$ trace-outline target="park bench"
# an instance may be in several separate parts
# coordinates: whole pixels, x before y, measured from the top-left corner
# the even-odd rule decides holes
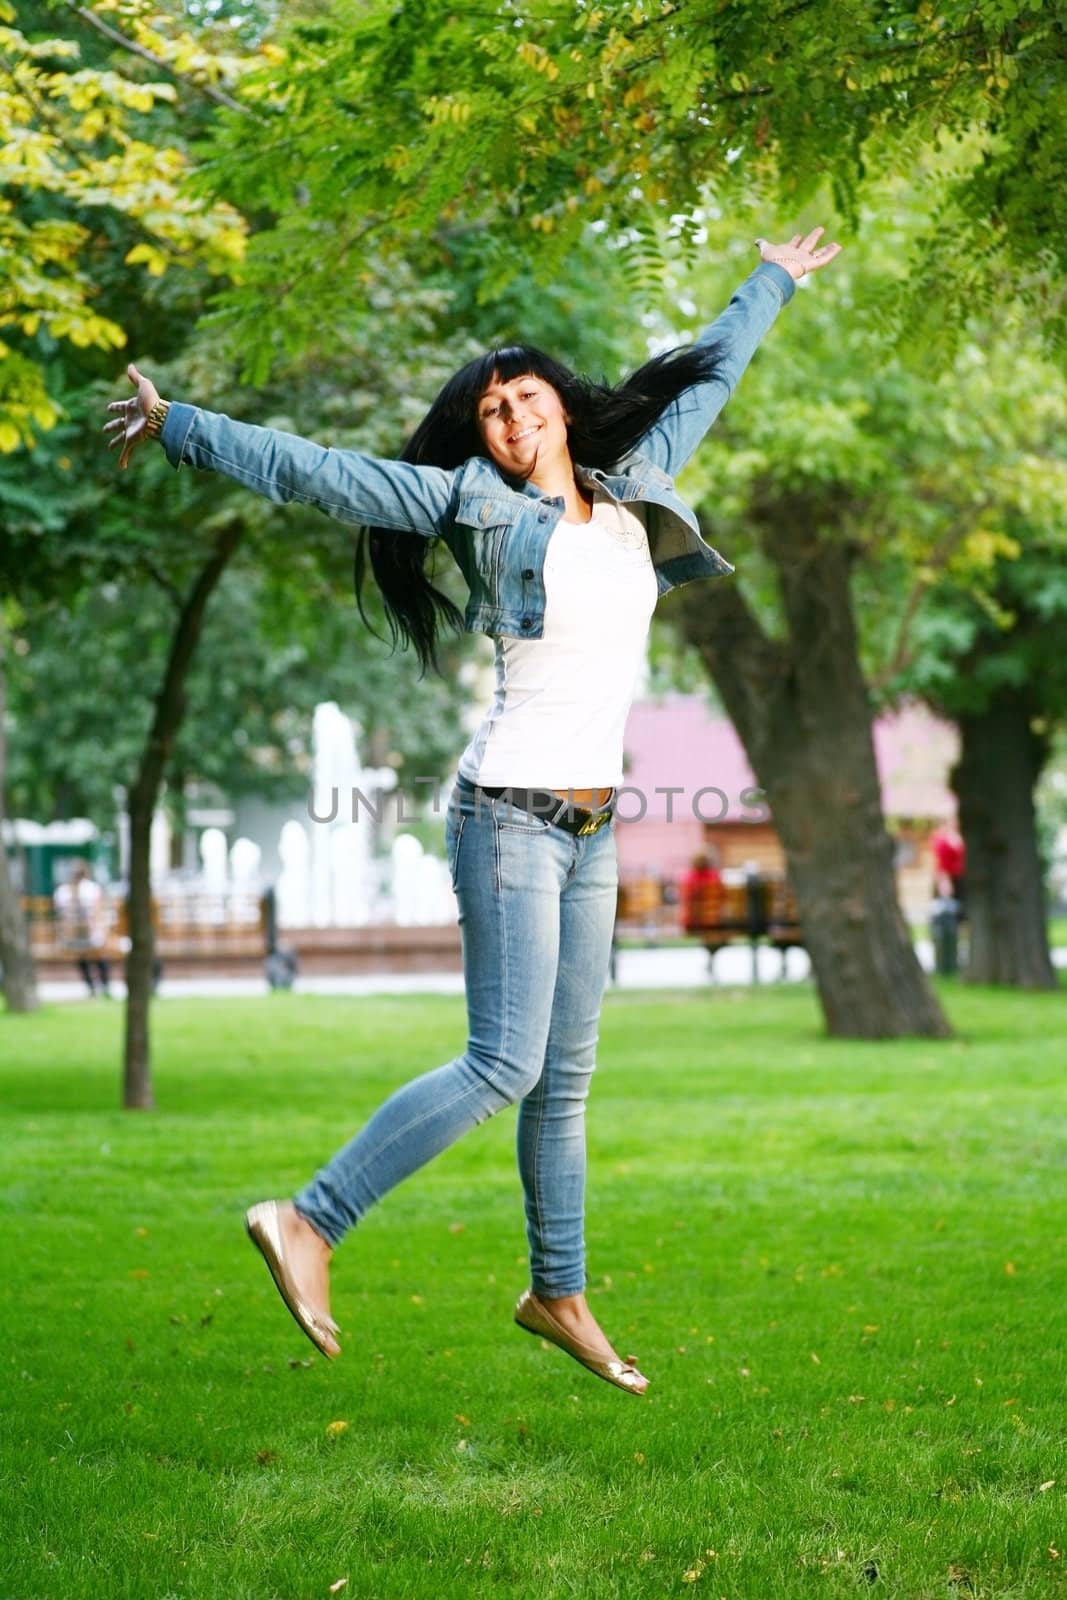
[[[220,971],[233,975],[253,967],[260,971],[269,951],[268,908],[263,897],[251,891],[152,897],[157,982],[165,964],[173,971]],[[74,969],[77,955],[64,940],[62,923],[49,896],[23,897],[33,958],[40,971],[56,975]],[[106,934],[101,944],[88,953],[116,963],[124,963],[129,949],[128,908],[123,895],[108,896],[101,911]]]
[[[753,954],[753,978],[757,976],[756,951],[762,941],[778,951],[781,963],[780,976],[785,977],[787,950],[805,946],[794,893],[787,879],[752,876],[742,883],[709,882],[694,890],[684,902],[677,885],[664,885],[652,878],[633,879],[620,885],[616,932],[643,930],[647,943],[658,943],[658,938],[679,933],[700,942],[708,952],[713,977],[716,953],[740,939],[750,944]]]

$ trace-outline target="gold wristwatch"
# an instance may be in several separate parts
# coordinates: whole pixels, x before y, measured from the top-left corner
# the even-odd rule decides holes
[[[151,407],[146,421],[145,430],[146,436],[153,438],[159,438],[169,410],[170,402],[160,399]]]

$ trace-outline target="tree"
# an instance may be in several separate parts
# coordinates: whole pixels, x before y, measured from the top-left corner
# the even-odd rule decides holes
[[[38,1000],[34,967],[26,922],[13,884],[4,841],[0,831],[0,962],[6,1006],[12,1012],[30,1012],[37,1008]],[[7,619],[0,609],[0,830],[4,821],[7,772],[7,740],[6,667],[9,627]]]
[[[980,581],[954,591],[943,585],[914,623],[911,659],[898,680],[921,692],[935,709],[958,722],[962,751],[951,776],[967,851],[966,890],[970,949],[966,975],[968,981],[1031,988],[1055,988],[1058,982],[1049,950],[1044,870],[1037,830],[1035,791],[1051,749],[1053,732],[1067,718],[1067,667],[1059,641],[1067,612],[1067,562],[1060,525],[1067,504],[1056,505],[1054,492],[1036,509],[1039,528],[1019,529],[1026,537],[1010,540],[992,572],[983,571]]]
[[[102,574],[152,568],[162,530],[109,526],[91,473],[73,477],[71,456],[59,456],[58,486],[39,485],[38,431],[46,427],[53,455],[64,434],[83,435],[88,394],[102,352],[119,348],[137,317],[136,278],[143,276],[142,316],[154,315],[156,336],[169,324],[172,351],[188,333],[181,296],[202,296],[211,272],[231,269],[244,248],[244,223],[231,206],[191,198],[179,191],[189,166],[174,119],[175,85],[147,78],[146,65],[191,89],[198,77],[223,76],[228,65],[164,19],[133,42],[120,35],[120,65],[99,57],[115,47],[114,31],[90,9],[62,8],[70,33],[52,32],[56,14],[28,6],[22,30],[6,26],[1,39],[7,93],[0,104],[6,148],[0,234],[16,266],[0,293],[6,387],[0,393],[0,450],[26,448],[31,465],[4,471],[0,493],[14,512],[0,554],[0,579],[30,617],[42,605],[59,603]],[[124,1100],[130,1107],[151,1105],[146,1032],[152,956],[148,877],[148,829],[172,722],[180,714],[182,683],[212,588],[233,552],[236,524],[196,529],[205,558],[193,577],[185,572],[179,618],[151,732],[131,792],[130,956]],[[77,425],[64,428],[61,395],[71,401]],[[88,28],[91,61],[82,64],[82,41],[71,35]],[[142,13],[133,25],[135,33],[147,27]],[[185,280],[172,296],[173,279]]]
[[[888,585],[901,596],[897,604],[880,606],[881,625],[870,631],[881,655],[874,676],[883,692],[921,694],[941,714],[957,721],[963,750],[953,778],[968,855],[969,979],[1031,987],[1054,985],[1033,795],[1055,727],[1067,714],[1067,674],[1058,637],[1067,605],[1067,472],[1062,450],[1067,394],[1062,372],[1040,356],[1035,339],[1009,338],[977,319],[952,377],[922,410],[934,456],[915,485],[915,511],[904,539],[884,549],[876,570],[883,598]],[[925,517],[927,537],[915,533]]]
[[[188,89],[198,81],[210,104],[225,93],[212,86],[225,64],[143,5],[123,13],[128,38],[86,7],[76,14],[134,76],[127,80],[111,61],[80,72],[73,40],[8,32],[19,90],[5,109],[26,148],[59,152],[52,166],[36,157],[19,188],[25,267],[7,310],[40,368],[40,389],[54,398],[51,430],[0,472],[0,495],[10,514],[0,554],[0,581],[23,602],[31,628],[42,612],[80,614],[85,592],[106,581],[125,593],[148,585],[157,618],[163,596],[169,619],[137,752],[123,770],[130,815],[130,928],[124,1103],[144,1108],[152,1104],[148,1027],[152,949],[148,847],[151,818],[177,748],[194,661],[213,593],[240,549],[279,591],[315,579],[335,597],[344,561],[336,528],[291,515],[292,543],[276,540],[282,518],[252,497],[187,474],[177,480],[159,458],[132,479],[115,483],[95,428],[87,438],[84,419],[99,406],[100,344],[116,346],[128,336],[156,375],[226,406],[233,372],[222,351],[189,335],[210,288],[209,270],[233,263],[244,227],[233,209],[190,199],[167,180],[188,168],[184,141],[198,131],[186,108],[181,129],[169,117],[170,94],[149,92],[134,80],[146,53]],[[393,342],[364,319],[323,333],[320,348],[307,351],[301,370],[278,373],[287,390],[260,395],[260,419],[284,426],[294,378],[304,386],[304,426],[311,432],[317,422],[339,443],[374,444],[412,403],[413,375],[409,350],[436,301],[397,270],[390,287],[408,312]],[[66,256],[37,282],[31,270],[37,234],[31,213],[45,192],[79,213],[70,235],[94,265],[93,282],[72,280]],[[350,430],[360,391],[353,370],[372,383],[382,372],[374,423],[358,441]],[[124,117],[163,104],[149,139],[131,139]],[[61,108],[69,102],[81,119],[60,125],[39,92],[46,88]],[[169,270],[181,249],[195,270],[180,274]],[[66,323],[48,297],[57,294],[73,311]],[[68,334],[73,352],[59,355],[58,337]],[[138,261],[152,269],[137,288]],[[415,344],[418,366],[435,371]],[[41,478],[46,459],[57,471]],[[60,69],[44,77],[41,62]]]
[[[194,35],[143,5],[123,8],[128,38],[99,15],[106,7],[61,7],[66,29],[57,31],[57,9],[31,4],[19,6],[20,29],[10,0],[0,0],[0,147],[0,253],[10,265],[0,285],[0,453],[28,445],[58,421],[61,409],[48,378],[47,357],[59,345],[111,351],[124,347],[127,332],[115,312],[102,305],[97,273],[102,251],[121,243],[127,267],[159,279],[169,268],[226,273],[242,258],[245,240],[244,221],[229,203],[192,197],[182,187],[192,165],[180,145],[153,140],[156,111],[174,106],[178,96],[175,79],[187,91],[238,108],[220,83],[240,77],[254,62],[247,52],[219,49],[222,33]],[[103,36],[110,51],[118,41],[124,54],[119,63],[94,59]]]
[[[900,245],[903,271],[881,307],[887,326],[906,327],[928,350],[948,351],[971,310],[1021,299],[1056,343],[1067,333],[1067,199],[1057,174],[1065,141],[1067,54],[1063,6],[1023,0],[864,0],[843,9],[835,0],[754,5],[747,0],[605,0],[580,8],[547,1],[475,11],[424,0],[398,8],[378,0],[356,7],[340,2],[287,30],[282,57],[245,81],[243,93],[256,106],[284,105],[284,119],[266,120],[252,152],[236,117],[220,115],[209,179],[240,205],[269,206],[278,220],[254,239],[240,284],[226,296],[257,376],[359,293],[361,252],[420,253],[425,264],[449,259],[458,239],[476,236],[480,280],[488,296],[530,262],[543,283],[558,279],[591,223],[622,245],[636,285],[655,284],[667,243],[699,254],[710,204],[744,214],[754,196],[792,218],[829,185],[846,230],[855,233],[865,184],[923,164],[925,209]]]
[[[904,669],[924,625],[950,600],[981,615],[1021,549],[1042,557],[1044,576],[1032,584],[1047,597],[1061,568],[1067,485],[1055,445],[1064,398],[1063,382],[1031,349],[1000,337],[974,317],[954,363],[922,373],[891,357],[873,311],[895,269],[894,234],[907,227],[907,192],[879,207],[881,242],[842,257],[832,275],[800,291],[704,447],[690,479],[710,540],[738,564],[738,580],[683,589],[663,609],[699,649],[748,748],[788,852],[791,871],[830,1031],[877,1035],[898,1031],[942,1031],[895,903],[891,845],[881,814],[870,727],[875,702],[973,680],[966,647],[927,633],[925,684]],[[1044,676],[1034,658],[1016,658],[1018,680]],[[1029,794],[1034,772],[1026,764],[1012,780]]]

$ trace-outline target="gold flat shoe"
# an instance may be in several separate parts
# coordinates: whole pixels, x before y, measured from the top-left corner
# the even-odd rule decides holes
[[[632,1394],[644,1394],[648,1381],[637,1369],[635,1356],[628,1356],[625,1361],[606,1360],[567,1332],[532,1290],[528,1289],[519,1297],[513,1318],[519,1327],[554,1344],[596,1375]]]
[[[248,1236],[264,1258],[280,1295],[298,1325],[320,1352],[328,1359],[334,1359],[336,1353],[325,1347],[325,1334],[335,1334],[340,1330],[331,1318],[320,1316],[302,1298],[296,1287],[287,1263],[278,1203],[272,1200],[255,1205],[246,1212],[245,1225]]]

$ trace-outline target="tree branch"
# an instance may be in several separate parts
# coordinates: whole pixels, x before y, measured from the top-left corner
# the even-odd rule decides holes
[[[77,4],[75,0],[66,0],[67,6],[79,19],[100,33],[112,43],[139,57],[185,86],[191,88],[216,104],[245,115],[254,116],[251,108],[235,100],[224,91],[206,83],[198,83],[180,73],[162,58],[103,21],[87,8]]]
[[[900,621],[895,648],[889,662],[869,679],[872,693],[879,694],[896,675],[910,666],[913,658],[910,652],[909,634],[922,602],[931,585],[922,578],[917,578],[910,589]],[[958,522],[943,535],[929,558],[922,565],[928,570],[943,571],[959,543],[973,524],[973,517],[968,517],[967,523]],[[979,513],[989,509],[993,502],[986,499],[978,508]]]
[[[727,710],[750,754],[762,749],[772,709],[783,692],[787,693],[793,665],[790,647],[770,638],[734,580],[707,582],[693,582],[672,593],[665,607],[665,614],[696,649],[719,690]],[[707,539],[710,531],[700,517],[702,531]]]
[[[183,596],[178,588],[155,564],[152,560],[146,560],[145,565],[146,570],[150,576],[172,601],[177,609],[181,609],[183,602]]]
[[[22,95],[45,127],[49,129],[58,143],[80,170],[83,165],[82,157],[66,138],[59,119],[43,103],[32,88],[20,79],[16,71],[5,57],[0,57],[0,67],[11,83],[16,93]]]

